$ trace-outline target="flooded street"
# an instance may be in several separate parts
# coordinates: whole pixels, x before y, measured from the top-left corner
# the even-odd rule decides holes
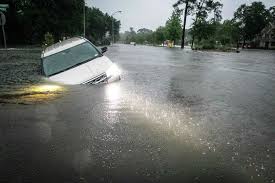
[[[64,182],[69,183],[84,182],[210,182],[243,183],[247,182],[264,183],[275,183],[275,51],[247,50],[240,53],[205,52],[144,46],[115,45],[105,54],[122,69],[122,80],[108,85],[90,86],[63,86],[51,83],[39,75],[40,51],[29,52],[19,51],[13,56],[10,52],[8,61],[0,57],[0,182],[41,182]]]

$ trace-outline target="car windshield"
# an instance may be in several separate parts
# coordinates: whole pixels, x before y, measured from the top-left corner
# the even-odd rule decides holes
[[[99,51],[90,43],[88,41],[84,43],[57,53],[53,55],[43,58],[43,70],[45,75],[47,76],[51,76],[67,70],[74,67],[84,63],[97,57],[101,55]]]

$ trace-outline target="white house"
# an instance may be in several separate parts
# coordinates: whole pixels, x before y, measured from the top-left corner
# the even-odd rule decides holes
[[[260,48],[269,49],[275,49],[275,23],[269,23],[269,25],[265,27],[257,37],[256,39],[256,43],[257,41]]]

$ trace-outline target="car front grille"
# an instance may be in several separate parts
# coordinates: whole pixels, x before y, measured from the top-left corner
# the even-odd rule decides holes
[[[85,82],[83,84],[89,85],[93,85],[107,82],[107,78],[108,80],[106,73],[104,73],[100,75]]]

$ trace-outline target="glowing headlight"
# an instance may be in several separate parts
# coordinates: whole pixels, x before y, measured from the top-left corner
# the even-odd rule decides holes
[[[121,75],[121,71],[120,70],[116,64],[113,64],[107,71],[106,73],[107,77],[112,77]]]

